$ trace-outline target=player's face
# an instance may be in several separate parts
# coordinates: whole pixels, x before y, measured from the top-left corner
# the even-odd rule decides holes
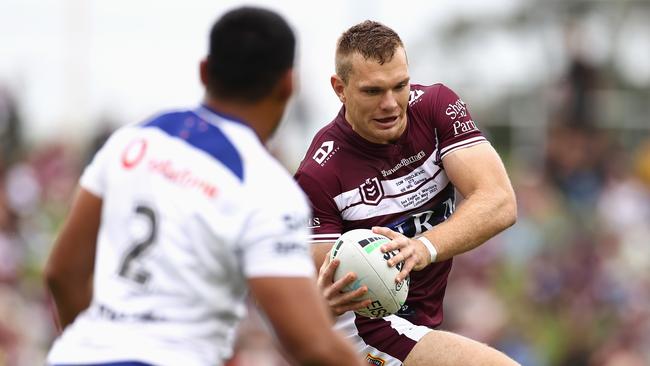
[[[406,109],[408,104],[410,89],[407,59],[404,49],[400,47],[396,50],[392,59],[388,62],[381,64],[371,59],[366,60],[362,55],[355,52],[352,56],[352,67],[348,83],[343,85],[342,90],[339,96],[345,105],[346,109],[346,118],[356,132],[364,138],[371,142],[384,144],[396,141],[405,130],[407,122]]]

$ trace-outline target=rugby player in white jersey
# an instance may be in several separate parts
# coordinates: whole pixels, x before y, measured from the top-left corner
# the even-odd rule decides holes
[[[454,92],[442,84],[420,85],[410,81],[406,52],[400,38],[393,30],[378,22],[365,21],[350,28],[339,37],[336,52],[336,73],[331,79],[333,90],[343,104],[337,116],[317,133],[295,177],[310,199],[313,210],[313,248],[317,264],[323,263],[332,245],[342,233],[354,229],[375,227],[374,231],[393,239],[381,248],[385,253],[399,248],[400,253],[389,260],[390,266],[405,261],[398,282],[410,275],[410,287],[406,303],[398,313],[381,319],[364,318],[349,311],[369,304],[349,299],[351,295],[339,293],[345,281],[331,282],[335,262],[326,269],[318,280],[334,314],[341,314],[336,324],[370,363],[386,366],[443,365],[514,365],[514,361],[495,349],[462,336],[436,329],[443,321],[442,304],[453,256],[471,250],[514,223],[516,216],[515,196],[502,162],[472,118],[466,105]],[[455,190],[466,198],[455,211]]]
[[[314,266],[307,245],[308,231],[304,225],[310,214],[304,195],[282,166],[267,152],[263,144],[278,125],[293,90],[294,32],[276,12],[245,6],[226,13],[211,29],[209,54],[200,66],[200,74],[207,93],[203,104],[197,108],[163,113],[142,123],[122,127],[112,135],[82,174],[79,191],[47,262],[45,276],[54,299],[62,332],[48,354],[48,365],[128,365],[219,366],[231,357],[237,324],[245,314],[245,298],[248,288],[262,309],[291,361],[303,365],[361,365],[361,360],[331,327],[331,320],[316,287]]]

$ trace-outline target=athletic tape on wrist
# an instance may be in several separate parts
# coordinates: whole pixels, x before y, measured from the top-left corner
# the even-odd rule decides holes
[[[421,241],[429,251],[431,258],[431,262],[429,263],[434,263],[436,260],[437,255],[437,251],[430,240],[423,236],[419,236],[421,237],[417,237],[417,240]]]

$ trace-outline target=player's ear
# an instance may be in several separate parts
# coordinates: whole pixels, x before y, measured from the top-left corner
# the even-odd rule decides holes
[[[200,79],[204,87],[207,87],[208,83],[207,58],[205,58],[200,62],[200,66],[199,70],[200,74]]]
[[[345,87],[345,83],[343,81],[337,74],[333,74],[330,79],[332,88],[342,103],[345,103],[346,100],[344,91]]]
[[[286,100],[290,98],[294,91],[294,76],[293,69],[288,69],[285,73],[280,80],[277,87],[278,97],[283,100]]]

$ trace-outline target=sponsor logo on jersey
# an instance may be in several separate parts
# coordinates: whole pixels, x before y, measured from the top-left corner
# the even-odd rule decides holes
[[[276,253],[280,254],[285,255],[296,253],[307,253],[307,246],[300,243],[294,242],[277,242],[275,245],[275,249]]]
[[[306,217],[301,214],[296,213],[294,214],[286,214],[283,218],[284,223],[288,229],[293,230],[301,229],[305,227],[311,229],[320,227],[320,218],[316,217]]]
[[[422,90],[411,90],[410,92],[408,105],[412,105],[414,104],[418,101],[419,101],[422,96],[425,92]]]
[[[469,120],[465,121],[456,121],[453,123],[454,135],[455,136],[461,135],[467,133],[474,131],[478,131],[478,129],[476,125],[473,120]]]
[[[121,157],[121,161],[123,168],[128,170],[133,168],[139,164],[142,160],[144,156],[147,149],[147,142],[144,138],[140,138],[130,142],[126,147],[122,153]]]
[[[467,115],[467,108],[465,102],[463,101],[459,98],[452,104],[448,104],[448,106],[445,111],[445,114],[449,116],[452,121],[457,119],[458,118],[466,117]]]
[[[455,206],[454,200],[450,198],[428,210],[421,211],[411,215],[397,222],[387,225],[390,229],[398,232],[408,237],[412,237],[431,229],[436,225],[445,220],[453,213]]]
[[[169,181],[183,188],[196,190],[210,198],[214,198],[219,191],[216,185],[203,178],[198,176],[189,169],[177,166],[170,159],[162,160],[151,159],[148,163],[149,172],[158,174]]]
[[[334,141],[325,141],[312,157],[319,165],[324,166],[329,159],[338,151],[339,147],[334,148]]]
[[[371,179],[367,179],[364,183],[360,185],[359,189],[361,194],[362,201],[366,204],[371,205],[376,205],[380,202],[384,195],[383,189],[377,177]]]
[[[383,177],[386,177],[394,173],[404,166],[407,166],[424,158],[427,155],[423,152],[425,151],[421,151],[417,154],[403,159],[393,167],[387,170],[382,170],[381,172]]]
[[[305,225],[310,223],[310,219],[304,215],[299,213],[292,213],[290,214],[284,214],[283,219],[285,226],[290,230],[296,230],[301,229],[308,225]]]
[[[320,218],[318,217],[313,217],[308,220],[308,228],[310,229],[319,228],[320,226]]]
[[[116,311],[105,305],[101,304],[95,304],[97,305],[92,305],[89,311],[95,313],[93,314],[98,316],[114,322],[121,321],[126,321],[131,322],[135,321],[148,322],[152,322],[165,321],[166,319],[162,317],[158,316],[151,312],[143,313],[128,313],[120,312]]]
[[[372,356],[370,353],[368,353],[365,360],[371,365],[379,366],[383,366],[385,364],[385,360],[384,360],[381,358]]]

